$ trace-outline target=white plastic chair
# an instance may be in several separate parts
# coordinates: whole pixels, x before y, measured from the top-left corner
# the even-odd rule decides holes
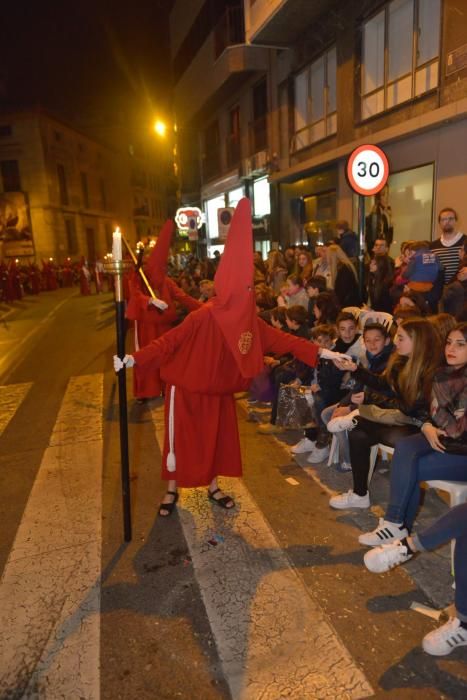
[[[451,508],[457,505],[467,502],[467,482],[450,481],[440,480],[432,480],[425,482],[428,487],[449,493],[450,498],[450,506]],[[370,458],[370,469],[368,483],[370,483],[377,459],[378,451],[381,450],[383,458],[387,458],[394,453],[394,448],[380,443],[371,447]],[[453,572],[454,570],[454,559],[455,539],[451,543],[451,566]]]
[[[350,307],[345,307],[341,309],[341,312],[350,313],[352,314],[357,322],[359,322],[360,315],[361,315],[363,311],[360,307],[352,306],[348,306]]]
[[[393,316],[388,313],[380,311],[374,311],[370,309],[362,311],[359,317],[359,321],[361,329],[364,329],[366,323],[370,321],[381,324],[388,330],[389,330],[394,321]]]

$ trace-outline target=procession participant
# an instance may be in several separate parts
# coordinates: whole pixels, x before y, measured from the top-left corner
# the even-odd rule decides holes
[[[150,295],[137,271],[133,270],[128,279],[129,289],[129,295],[126,318],[134,322],[134,346],[136,351],[140,350],[169,330],[178,322],[178,316],[175,302],[179,303],[189,311],[197,310],[202,304],[181,290],[166,274],[167,262],[174,225],[172,221],[168,220],[160,232],[157,242],[151,252],[144,269],[149,282],[156,294],[157,299],[153,299]],[[163,390],[159,369],[151,366],[146,367],[136,366],[133,377],[133,391],[135,399],[141,403],[147,399],[159,396]]]
[[[217,484],[217,476],[242,476],[242,466],[234,394],[247,390],[252,379],[262,371],[264,353],[271,352],[282,354],[290,351],[299,359],[314,367],[319,356],[337,357],[336,353],[320,349],[312,342],[283,333],[269,326],[257,316],[253,280],[253,247],[250,201],[242,198],[237,206],[230,228],[224,252],[215,277],[216,295],[179,325],[132,356],[114,357],[114,367],[117,372],[125,366],[160,367],[162,379],[167,383],[165,410],[166,429],[162,459],[162,478],[168,481],[168,489],[159,509],[159,515],[166,517],[172,513],[178,499],[177,487],[195,487],[208,485],[208,497],[215,504],[227,510],[235,506],[233,499],[222,493]]]
[[[88,264],[84,257],[82,257],[80,267],[80,290],[81,294],[86,296],[91,294],[91,289],[90,285],[91,279],[91,274],[88,267]]]

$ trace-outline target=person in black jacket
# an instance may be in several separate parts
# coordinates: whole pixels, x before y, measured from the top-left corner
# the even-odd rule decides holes
[[[410,418],[412,424],[390,425],[374,422],[360,416],[354,417],[350,414],[342,420],[350,419],[346,427],[349,432],[350,458],[353,477],[353,489],[330,500],[331,507],[339,509],[358,508],[369,508],[368,478],[370,467],[370,451],[372,446],[381,443],[392,446],[401,438],[419,430],[420,425],[426,421],[430,413],[431,389],[434,375],[441,362],[442,351],[438,336],[429,320],[413,318],[403,322],[398,328],[395,338],[396,349],[390,358],[385,372],[381,375],[375,375],[352,362],[340,361],[336,365],[341,369],[347,369],[354,373],[355,378],[380,394],[384,391],[390,395],[382,396],[377,405],[383,408],[394,408]]]
[[[370,262],[369,267],[368,286],[369,304],[370,308],[376,311],[381,311],[391,313],[394,307],[394,303],[390,293],[393,284],[394,274],[392,263],[387,255],[376,255]]]
[[[331,275],[331,285],[339,302],[341,307],[354,306],[360,306],[361,302],[357,274],[353,264],[344,252],[338,245],[333,244],[328,247],[327,257]]]

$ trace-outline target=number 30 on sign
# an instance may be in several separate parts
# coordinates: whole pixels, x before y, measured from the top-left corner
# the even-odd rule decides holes
[[[387,158],[385,154],[379,147],[372,145],[362,145],[355,149],[351,154],[347,163],[347,178],[352,189],[358,194],[366,196],[374,195],[383,189],[387,181],[389,173],[389,166]]]

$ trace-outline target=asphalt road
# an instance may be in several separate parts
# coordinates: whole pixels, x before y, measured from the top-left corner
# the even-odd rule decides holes
[[[115,342],[113,302],[109,295],[82,298],[73,290],[61,290],[19,303],[0,320],[0,549],[0,612],[4,647],[0,649],[0,698],[76,698],[132,699],[289,698],[467,698],[467,648],[441,660],[425,655],[419,641],[437,622],[409,608],[414,601],[438,609],[452,602],[448,550],[426,558],[426,565],[401,568],[379,577],[368,573],[362,565],[363,550],[355,538],[373,524],[378,512],[354,514],[330,511],[327,503],[330,491],[348,489],[348,477],[325,467],[304,468],[292,459],[286,445],[299,437],[292,433],[280,441],[257,433],[256,422],[247,419],[246,402],[237,401],[245,472],[242,483],[226,483],[240,505],[229,515],[209,505],[203,490],[184,492],[177,514],[166,521],[155,517],[157,504],[165,489],[159,478],[162,401],[140,407],[131,399],[131,374],[128,378],[133,540],[123,545],[116,384],[110,361]],[[432,493],[423,510],[422,523],[444,511],[446,505]],[[388,473],[376,473],[373,492],[382,504],[387,496]]]

